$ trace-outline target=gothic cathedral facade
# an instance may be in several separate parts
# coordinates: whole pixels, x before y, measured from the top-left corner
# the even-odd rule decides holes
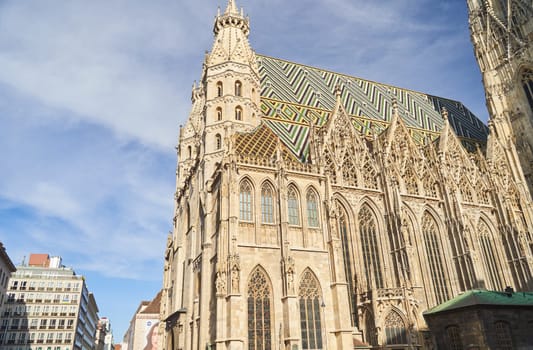
[[[507,285],[519,290],[533,290],[533,204],[531,198],[531,167],[533,84],[531,3],[521,0],[468,0],[473,42],[483,75],[491,117],[488,128],[459,102],[256,54],[248,42],[249,22],[233,1],[229,0],[226,10],[215,17],[213,49],[206,54],[199,84],[192,88],[192,108],[186,124],[180,128],[173,228],[167,239],[161,312],[164,350],[235,350],[392,348],[396,349],[431,348],[432,340],[421,313],[469,289],[503,290]]]

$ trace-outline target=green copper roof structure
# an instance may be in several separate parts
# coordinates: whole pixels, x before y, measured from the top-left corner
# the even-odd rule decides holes
[[[309,122],[319,127],[325,124],[335,105],[336,98],[334,92],[336,86],[341,87],[341,97],[345,109],[352,118],[353,125],[364,135],[379,134],[387,128],[392,117],[392,99],[397,98],[400,113],[409,128],[414,141],[421,144],[427,139],[434,140],[444,125],[440,112],[443,106],[448,110],[450,123],[456,133],[471,150],[475,149],[474,143],[484,143],[489,129],[460,102],[337,73],[266,56],[257,55],[262,89],[261,94],[261,106],[264,121],[296,156],[304,162],[308,159]]]
[[[484,290],[472,290],[464,293],[424,312],[424,315],[430,315],[442,312],[479,305],[500,306],[533,307],[533,292],[503,292]]]

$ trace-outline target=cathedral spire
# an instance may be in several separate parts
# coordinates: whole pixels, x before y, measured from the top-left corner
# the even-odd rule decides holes
[[[238,9],[234,0],[228,0],[228,3],[226,9],[225,14],[238,14]]]

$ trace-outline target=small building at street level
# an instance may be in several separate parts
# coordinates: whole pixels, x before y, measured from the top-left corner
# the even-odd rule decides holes
[[[514,292],[512,288],[507,288],[506,291],[471,290],[425,312],[424,315],[438,349],[533,349],[533,292]]]

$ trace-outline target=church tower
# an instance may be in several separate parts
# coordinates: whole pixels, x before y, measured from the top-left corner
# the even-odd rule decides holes
[[[533,2],[523,0],[468,0],[470,29],[476,57],[482,74],[486,95],[486,101],[491,121],[500,141],[506,148],[507,160],[512,169],[514,178],[518,183],[525,181],[529,188],[529,192],[533,194],[533,35]],[[493,135],[488,137],[497,137]]]

